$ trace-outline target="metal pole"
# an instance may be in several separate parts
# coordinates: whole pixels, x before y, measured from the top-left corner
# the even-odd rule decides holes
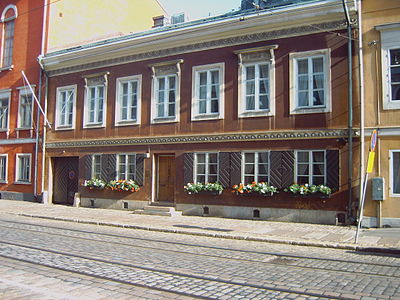
[[[358,223],[356,235],[355,240],[356,245],[358,243],[359,233],[361,226],[363,215],[363,211],[365,199],[367,187],[368,179],[368,171],[365,175],[364,182],[363,191],[361,201],[361,206],[360,204]]]

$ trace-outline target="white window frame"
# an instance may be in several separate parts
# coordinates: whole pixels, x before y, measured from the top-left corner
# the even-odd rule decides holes
[[[85,86],[84,109],[83,128],[87,129],[90,128],[101,128],[106,126],[107,108],[108,83],[108,78],[109,72],[103,72],[105,73],[93,74],[85,77]],[[94,121],[90,121],[89,98],[91,88],[95,88],[95,96]],[[103,88],[103,102],[102,109],[101,122],[96,121],[100,115],[99,110],[100,106],[98,102],[99,96],[98,88]]]
[[[313,159],[312,161],[313,155],[311,155],[315,152],[323,152],[324,162],[324,172],[323,177],[324,175],[324,181],[323,185],[326,185],[327,181],[327,167],[326,150],[318,149],[315,149],[311,150],[295,150],[295,157],[294,174],[295,182],[298,182],[297,177],[298,179],[299,174],[298,173],[298,153],[301,152],[308,152],[309,158],[309,163],[308,161],[309,169],[309,173],[308,178],[309,176],[308,184],[312,185],[316,183],[313,182],[313,171]],[[305,175],[300,175],[301,176],[305,177]],[[321,177],[323,176],[318,176]]]
[[[268,168],[267,172],[268,181],[265,182],[269,184],[270,178],[270,163],[271,165],[270,156],[270,151],[268,150],[262,150],[258,151],[246,151],[242,152],[242,159],[241,182],[245,184],[249,183],[245,181],[246,174],[245,171],[245,165],[250,163],[246,163],[245,159],[245,155],[248,154],[254,154],[254,181],[257,182],[261,182],[258,180],[259,172],[259,153],[267,153],[268,159]]]
[[[394,153],[399,153],[400,156],[400,150],[390,150],[389,153],[390,162],[389,165],[389,176],[390,182],[389,191],[390,197],[400,197],[400,193],[394,193]],[[397,171],[400,172],[400,170]]]
[[[12,63],[14,51],[15,35],[15,21],[18,16],[18,11],[16,6],[11,4],[7,6],[6,6],[3,11],[1,17],[1,30],[2,36],[1,34],[0,63],[0,71],[5,70],[10,70],[14,67]],[[6,26],[8,22],[13,22],[13,33],[11,55],[11,64],[4,64],[5,48],[6,47],[5,42]],[[14,14],[11,18],[6,18],[6,14],[8,10],[10,10],[11,8],[14,12]]]
[[[126,180],[131,179],[135,181],[136,179],[136,167],[137,169],[136,162],[136,153],[119,153],[118,155],[117,153],[116,166],[116,180]],[[134,157],[134,163],[133,178],[128,178],[128,176],[129,164],[127,163],[129,155]],[[121,174],[119,171],[120,162],[120,158],[121,156],[125,156],[125,177],[123,178],[122,179]]]
[[[0,90],[0,100],[4,100],[6,99],[8,100],[8,104],[6,110],[7,110],[5,114],[3,111],[3,113],[7,119],[7,121],[4,128],[1,123],[0,121],[0,132],[3,131],[8,131],[9,127],[10,117],[10,110],[11,94],[11,90],[9,89],[7,90]],[[1,115],[1,110],[0,113]]]
[[[179,114],[178,116],[180,101],[179,97],[180,93],[180,77],[176,74],[166,74],[168,75],[155,76],[153,77],[152,90],[152,123],[169,122],[177,122],[179,119]],[[174,88],[175,96],[174,106],[175,108],[173,116],[168,116],[167,112],[169,108],[168,109],[169,103],[169,81],[172,76],[175,80],[175,90]],[[158,116],[159,86],[159,79],[163,79],[165,80],[164,99],[163,103],[164,107],[164,116]]]
[[[57,88],[56,109],[56,115],[55,113],[56,118],[55,122],[56,124],[55,129],[58,130],[68,130],[73,129],[75,128],[76,114],[76,101],[77,85],[68,85],[70,86],[65,86]],[[62,118],[61,107],[61,97],[62,93],[67,93],[69,92],[72,91],[72,99],[67,99],[67,101],[72,101],[72,123],[70,124],[62,124],[60,123]],[[67,119],[68,114],[66,113],[65,114]]]
[[[18,184],[31,184],[32,163],[32,154],[30,153],[17,153],[16,156],[16,166],[15,183]],[[22,158],[23,157],[28,157],[29,159],[28,163],[29,173],[29,177],[26,182],[20,175],[20,158]]]
[[[115,126],[120,126],[139,125],[141,122],[141,99],[142,79],[142,75],[137,75],[133,76],[121,77],[116,79],[116,101],[115,122]],[[132,116],[128,117],[126,120],[122,119],[121,112],[122,104],[123,98],[122,100],[123,85],[128,83],[132,83],[137,82],[137,87],[136,96],[137,100],[136,105],[136,118],[132,118]],[[129,106],[127,109],[129,114]],[[130,102],[129,98],[127,102]]]
[[[99,177],[101,177],[102,159],[102,155],[100,154],[93,154],[92,157],[92,163],[91,174],[91,178],[102,179]],[[96,168],[97,164],[99,168],[98,172],[97,173]],[[96,162],[97,158],[99,160]]]
[[[381,37],[381,59],[382,89],[383,109],[386,110],[400,109],[400,100],[392,101],[391,81],[390,54],[390,50],[396,49],[400,49],[400,23],[392,24],[378,26],[375,28],[380,31]]]
[[[212,154],[216,154],[217,156],[217,172],[216,177],[217,175],[217,179],[215,182],[219,182],[219,153],[217,152],[197,152],[195,153],[194,154],[194,164],[193,173],[194,182],[197,182],[197,178],[198,172],[197,173],[198,159],[198,155],[205,155],[205,164],[204,162],[205,168],[205,174],[200,174],[205,176],[205,182],[203,183],[210,183],[209,181],[209,175],[210,177],[209,170],[209,155]],[[211,183],[215,183],[213,182],[215,181],[211,182]]]
[[[246,63],[240,64],[239,71],[239,117],[242,118],[250,117],[267,116],[271,116],[275,115],[275,67],[274,58],[270,61],[263,61],[251,63]],[[260,65],[268,65],[268,87],[269,91],[268,98],[268,109],[257,109],[257,106],[259,106],[259,81],[260,79],[258,75],[260,73],[258,72]],[[255,66],[256,70],[255,83],[255,110],[247,110],[246,107],[247,103],[246,94],[247,85],[246,74],[246,68],[251,66]]]
[[[0,183],[8,183],[8,154],[0,154]],[[2,163],[3,158],[5,161],[4,166]],[[4,173],[4,178],[2,178],[3,176],[3,171]]]
[[[21,88],[19,92],[19,96],[18,113],[18,129],[33,129],[33,121],[34,123],[33,116],[33,104],[34,100],[33,95],[30,90],[31,89],[25,88]],[[22,112],[21,107],[21,101],[24,96],[31,96],[31,106],[30,117],[31,123],[29,127],[25,126],[22,126],[22,119],[23,119],[21,115]]]
[[[224,119],[225,93],[225,63],[217,63],[215,64],[211,64],[198,66],[194,66],[192,70],[192,96],[191,119],[193,121],[203,120],[218,119]],[[219,92],[218,113],[213,113],[209,112],[209,108],[205,109],[208,111],[205,113],[199,113],[199,73],[208,71],[207,72],[215,71],[219,71]],[[210,91],[207,91],[207,107],[211,107],[211,101],[209,98]],[[207,87],[209,84],[207,80]]]
[[[331,84],[331,53],[330,49],[322,49],[319,50],[291,53],[289,55],[290,88],[290,114],[299,114],[322,113],[326,113],[331,112],[332,105],[331,103],[332,99]],[[298,82],[297,61],[303,59],[310,59],[318,57],[322,57],[324,62],[324,73],[325,77],[324,84],[325,90],[324,88],[325,101],[324,105],[301,107],[299,107],[298,102]],[[309,80],[309,102],[312,98],[312,94],[310,91],[312,80]],[[309,78],[313,75],[309,73]]]

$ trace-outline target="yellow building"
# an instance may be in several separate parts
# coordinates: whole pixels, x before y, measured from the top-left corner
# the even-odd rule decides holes
[[[365,95],[361,97],[361,105],[364,109],[364,127],[361,123],[361,130],[365,128],[364,151],[362,170],[366,171],[366,162],[370,148],[370,139],[372,131],[376,129],[378,133],[378,138],[375,150],[376,154],[373,171],[370,176],[368,184],[363,223],[364,226],[375,227],[387,226],[400,227],[400,0],[366,0],[362,2],[362,26],[363,66],[364,86],[363,90]],[[383,178],[383,193],[380,192],[380,179],[376,178]]]
[[[144,31],[150,29],[153,25],[153,17],[166,14],[157,0],[148,0],[144,1],[138,0],[115,0],[111,1],[107,0],[68,0],[54,1],[46,0],[48,24],[46,52],[68,48],[116,36],[125,35],[131,33]]]

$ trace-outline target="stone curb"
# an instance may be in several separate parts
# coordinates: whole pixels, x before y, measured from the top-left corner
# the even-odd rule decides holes
[[[277,238],[258,237],[252,236],[238,235],[218,233],[213,233],[197,231],[191,231],[179,229],[171,229],[152,226],[131,225],[127,224],[109,222],[99,221],[58,217],[52,217],[39,215],[20,213],[15,213],[20,216],[44,219],[86,224],[115,227],[134,229],[169,233],[173,233],[209,237],[251,241],[284,244],[290,245],[305,246],[350,250],[379,252],[384,253],[393,253],[393,250],[398,252],[400,255],[400,250],[383,248],[361,247],[356,245],[341,243],[335,243],[299,240],[285,240]]]

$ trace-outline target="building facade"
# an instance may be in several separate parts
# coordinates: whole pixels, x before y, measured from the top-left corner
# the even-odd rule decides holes
[[[72,195],[79,195],[82,206],[127,209],[138,209],[150,204],[169,203],[184,214],[294,221],[332,224],[345,221],[351,204],[348,198],[348,117],[347,108],[348,41],[342,1],[305,2],[258,11],[241,11],[213,18],[157,28],[151,31],[129,35],[46,54],[40,59],[48,75],[48,118],[56,127],[47,133],[45,185],[52,203],[73,203]],[[334,190],[330,198],[294,197],[283,191],[293,183],[328,186]],[[267,182],[281,191],[269,197],[261,196],[246,197],[232,192],[232,185],[253,182]],[[108,189],[89,189],[84,182],[96,178],[106,181],[133,179],[141,188],[136,192],[118,192]],[[183,187],[192,182],[219,182],[224,188],[221,195],[188,194]],[[352,1],[349,5],[350,14],[355,14]]]
[[[369,150],[371,134],[375,128],[378,133],[378,140],[375,150],[376,154],[374,166],[368,184],[367,195],[364,213],[363,225],[372,227],[391,226],[400,227],[400,126],[399,118],[400,114],[400,25],[399,21],[400,9],[399,1],[368,1],[362,1],[362,36],[364,76],[363,85],[365,96],[363,100],[365,109],[365,126],[364,163],[366,163]],[[374,180],[383,181],[383,184],[373,185]]]

